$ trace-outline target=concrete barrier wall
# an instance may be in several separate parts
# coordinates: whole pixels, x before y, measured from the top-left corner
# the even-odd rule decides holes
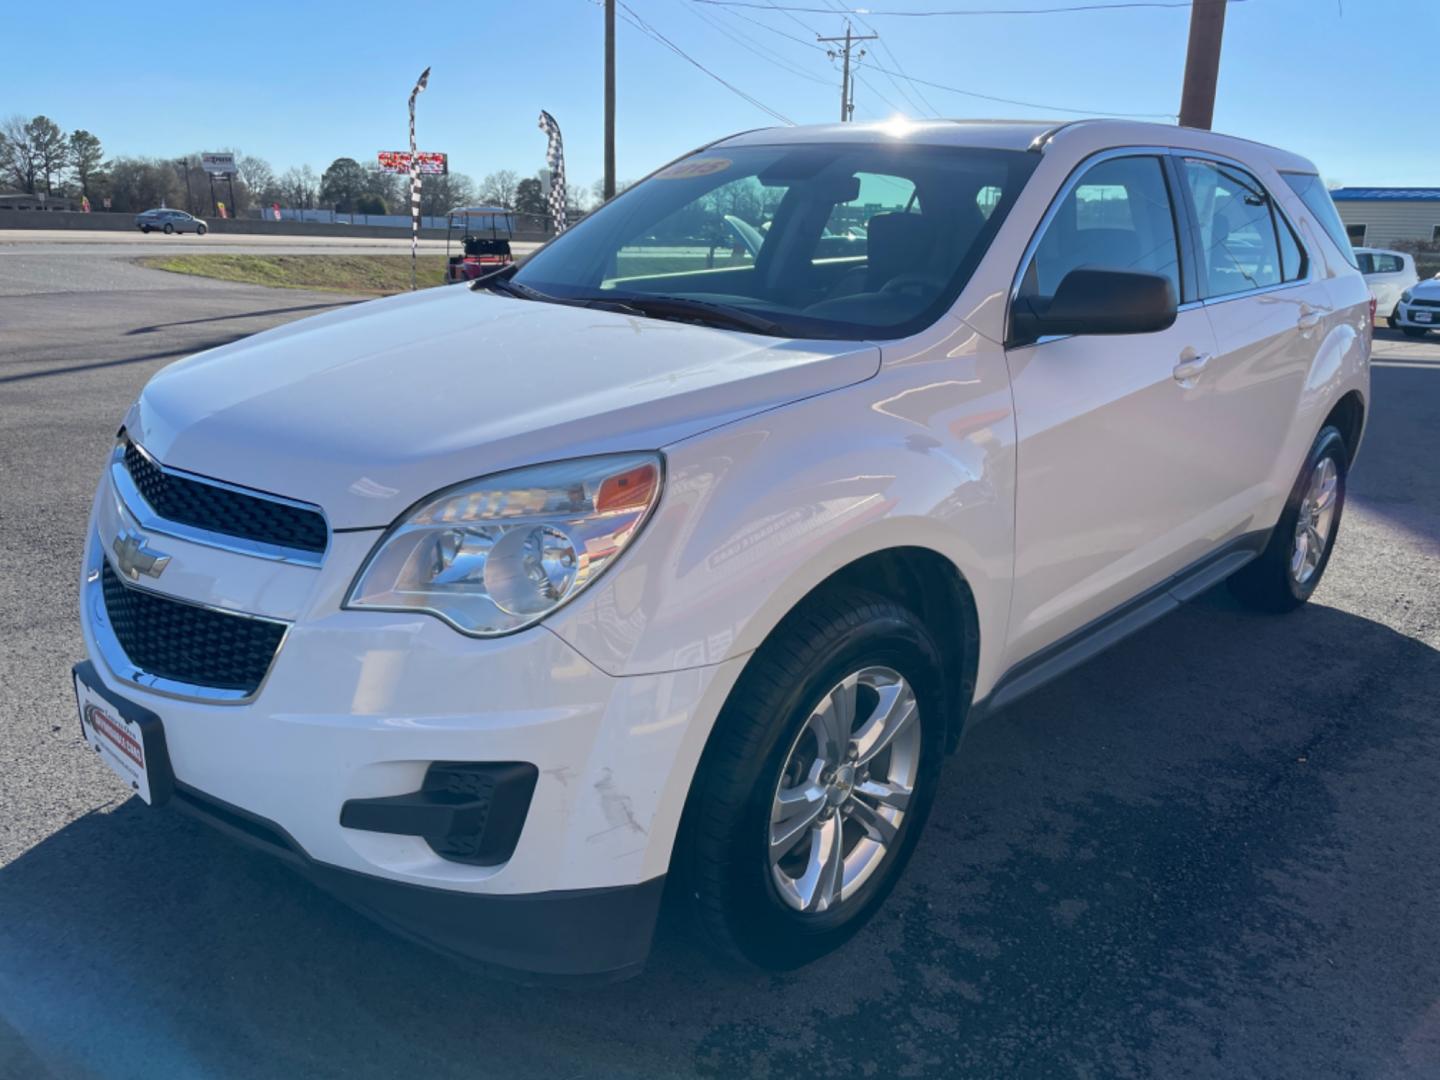
[[[272,221],[249,219],[207,219],[207,226],[212,233],[223,234],[320,237],[407,239],[408,230],[376,225],[331,224],[291,221]],[[0,210],[0,229],[105,230],[134,231],[134,214]],[[517,241],[538,242],[549,238],[540,233],[521,230],[514,236]],[[427,239],[446,239],[445,229],[422,229],[420,235]]]

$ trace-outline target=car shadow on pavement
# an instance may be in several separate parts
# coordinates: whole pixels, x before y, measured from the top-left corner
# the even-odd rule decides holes
[[[0,1052],[29,1080],[37,1062],[56,1076],[477,1076],[532,1077],[811,1076],[1435,1076],[1440,1069],[1440,937],[1436,915],[1440,740],[1434,727],[1440,654],[1425,644],[1319,602],[1283,619],[1245,614],[1219,589],[967,734],[911,867],[887,906],[850,946],[797,973],[771,975],[722,969],[677,931],[678,914],[668,911],[647,973],[628,983],[590,989],[520,988],[486,978],[382,932],[272,862],[175,813],[153,811],[133,799],[75,821],[0,870]]]

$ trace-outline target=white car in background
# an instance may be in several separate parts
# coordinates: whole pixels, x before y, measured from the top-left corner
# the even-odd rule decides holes
[[[1391,250],[1360,247],[1354,249],[1358,265],[1376,302],[1376,318],[1391,320],[1403,293],[1419,281],[1413,257],[1407,253]]]
[[[1408,337],[1421,337],[1427,334],[1430,330],[1440,328],[1440,278],[1432,278],[1419,282],[1404,290],[1390,320],[1391,326],[1402,331]]]
[[[184,809],[286,861],[364,912],[430,946],[529,972],[619,978],[643,963],[666,881],[717,950],[765,968],[793,968],[840,946],[880,907],[911,854],[963,730],[1224,579],[1248,607],[1280,613],[1303,605],[1326,572],[1368,406],[1372,302],[1317,168],[1296,154],[1191,128],[1109,121],[860,123],[754,131],[710,144],[631,187],[530,257],[463,288],[429,289],[300,320],[172,364],[149,382],[125,416],[93,501],[79,594],[87,653],[74,676],[84,739],[143,801]],[[725,212],[743,221],[741,250],[721,259],[694,238],[723,235]],[[924,855],[943,860],[952,831]]]

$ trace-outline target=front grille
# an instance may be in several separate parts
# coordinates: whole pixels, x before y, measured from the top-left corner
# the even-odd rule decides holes
[[[1440,308],[1440,300],[1422,299],[1414,299],[1409,303],[1413,306],[1431,308]]]
[[[105,559],[101,571],[104,602],[111,628],[128,661],[146,674],[186,684],[252,694],[260,687],[287,630],[284,624],[216,611],[126,585]]]
[[[164,471],[127,439],[124,455],[125,467],[139,492],[160,517],[199,529],[278,546],[316,553],[324,552],[327,542],[327,527],[323,516],[318,512],[237,491]]]

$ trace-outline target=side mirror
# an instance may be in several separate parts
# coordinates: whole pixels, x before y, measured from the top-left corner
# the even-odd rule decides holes
[[[1052,300],[1039,311],[1032,300],[1021,299],[1011,308],[1011,345],[1029,344],[1045,336],[1136,334],[1157,332],[1169,328],[1177,318],[1177,301],[1171,281],[1165,276],[1143,272],[1082,268],[1070,271],[1061,281]]]

